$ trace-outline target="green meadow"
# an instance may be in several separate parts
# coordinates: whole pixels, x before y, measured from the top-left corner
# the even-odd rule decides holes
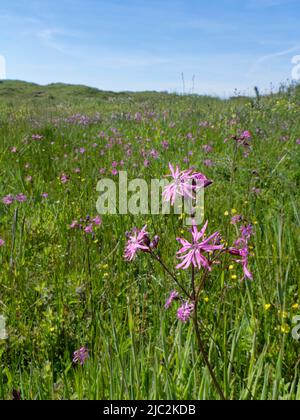
[[[0,313],[3,317],[0,345],[0,399],[125,399],[209,400],[219,398],[206,365],[198,349],[192,322],[181,323],[176,317],[177,302],[167,310],[164,306],[169,294],[176,286],[162,267],[142,252],[130,263],[123,258],[127,231],[146,225],[151,236],[159,235],[158,253],[171,271],[177,274],[182,284],[189,285],[189,272],[177,269],[178,236],[189,238],[184,215],[101,215],[102,223],[93,226],[93,233],[83,231],[97,215],[96,203],[99,196],[95,186],[103,176],[118,181],[118,170],[128,171],[128,179],[143,178],[150,184],[152,178],[162,178],[169,173],[169,162],[183,169],[193,167],[214,182],[205,191],[205,223],[208,219],[208,232],[220,231],[225,245],[231,246],[238,237],[238,226],[231,221],[237,214],[253,227],[249,259],[253,280],[244,279],[241,264],[222,260],[212,271],[197,308],[202,338],[216,377],[227,399],[248,400],[300,400],[300,342],[295,335],[300,317],[300,89],[296,86],[282,88],[280,92],[269,96],[235,97],[224,100],[211,97],[149,92],[103,92],[89,87],[58,84],[43,86],[14,81],[2,81],[0,85],[0,291]],[[82,365],[73,361],[75,351],[85,346],[89,356]],[[252,133],[248,146],[237,144],[235,138],[244,130]],[[75,220],[82,228],[71,228]]]

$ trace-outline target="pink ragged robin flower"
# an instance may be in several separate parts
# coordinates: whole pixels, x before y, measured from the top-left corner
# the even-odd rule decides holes
[[[242,266],[244,274],[244,278],[249,278],[247,279],[253,280],[253,276],[248,267],[249,263],[248,264],[249,255],[249,251],[247,243],[247,241],[245,238],[241,238],[236,241],[236,246],[240,247],[238,248],[231,248],[230,247],[229,252],[231,255],[241,257],[241,259],[238,259],[234,261],[238,263],[243,265]]]
[[[87,348],[85,347],[81,347],[80,349],[75,351],[73,354],[73,363],[78,364],[82,366],[83,366],[86,361],[89,357],[89,353]]]
[[[0,248],[4,246],[5,245],[5,241],[4,240],[0,238]]]
[[[96,216],[96,217],[92,219],[92,221],[95,225],[100,226],[102,223],[102,218],[101,220],[100,216]]]
[[[75,220],[71,223],[70,228],[73,229],[74,229],[78,227],[79,225],[77,220]]]
[[[20,193],[21,194],[17,194],[15,197],[15,200],[18,202],[26,202],[27,200],[27,198],[24,194]]]
[[[166,202],[170,201],[173,206],[178,195],[184,197],[194,198],[193,193],[192,195],[193,190],[193,186],[191,181],[189,177],[192,171],[190,170],[180,171],[178,164],[175,169],[170,162],[169,164],[169,168],[171,172],[171,176],[174,180],[163,190],[163,198]]]
[[[178,298],[179,296],[178,292],[176,291],[172,291],[169,296],[166,302],[164,307],[166,308],[164,309],[168,309],[171,306],[172,302]]]
[[[251,239],[250,238],[253,234],[253,229],[252,225],[248,224],[247,226],[242,226],[240,229],[241,233],[243,238],[247,239]]]
[[[10,194],[11,195],[8,195],[4,197],[3,198],[2,200],[3,204],[7,205],[11,205],[14,201],[14,197]]]
[[[70,177],[64,173],[62,175],[61,173],[60,180],[62,184],[66,184],[70,179]]]
[[[191,315],[194,310],[194,304],[187,301],[178,309],[177,314],[177,318],[184,323],[186,323],[189,319]]]
[[[93,225],[91,224],[89,225],[84,228],[84,232],[88,234],[93,234]]]
[[[124,258],[128,261],[132,261],[135,257],[136,255],[139,250],[143,252],[149,252],[150,248],[149,249],[150,242],[149,235],[147,231],[146,232],[147,225],[145,225],[142,229],[142,230],[135,228],[130,232],[126,235],[128,239],[125,249]]]
[[[208,225],[208,220],[199,232],[195,224],[190,230],[192,235],[192,242],[188,242],[185,238],[177,238],[177,239],[183,247],[177,252],[178,258],[182,260],[182,262],[176,266],[177,269],[188,269],[192,265],[200,269],[202,267],[210,271],[211,271],[211,265],[209,261],[202,253],[211,253],[217,250],[223,250],[223,245],[218,244],[220,237],[220,233],[216,232],[205,239],[204,238],[205,233]]]

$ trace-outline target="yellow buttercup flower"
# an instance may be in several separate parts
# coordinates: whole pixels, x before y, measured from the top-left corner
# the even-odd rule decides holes
[[[290,330],[290,326],[289,325],[285,323],[286,324],[282,324],[281,328],[281,332],[285,334],[289,334]]]
[[[269,311],[269,309],[270,309],[272,305],[270,304],[265,304],[264,309],[265,307],[265,311]]]
[[[293,305],[292,304],[292,309],[295,310],[297,310],[299,308],[299,304],[297,303]]]
[[[226,210],[224,213],[225,216],[228,216],[229,214],[228,210],[227,212]]]

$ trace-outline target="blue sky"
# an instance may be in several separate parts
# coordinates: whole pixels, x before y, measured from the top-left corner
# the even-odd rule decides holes
[[[256,84],[263,90],[269,89],[271,82],[275,86],[291,77],[293,66],[292,57],[300,54],[300,0],[106,0],[0,0],[0,55],[5,57],[7,78],[31,81],[43,84],[58,82],[85,84],[107,90],[163,90],[182,92],[183,88],[180,74],[184,73],[186,93],[191,90],[194,75],[195,93],[206,93],[226,96],[237,90],[244,93],[251,93]]]

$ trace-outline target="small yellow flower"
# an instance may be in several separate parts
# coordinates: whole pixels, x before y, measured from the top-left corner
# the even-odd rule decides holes
[[[282,318],[282,319],[286,319],[288,317],[288,313],[284,311],[278,311],[279,316],[283,317]]]
[[[234,207],[231,211],[232,215],[237,214],[237,211]]]
[[[224,214],[224,216],[229,216],[229,212],[227,211],[225,211]]]
[[[299,308],[299,304],[297,303],[293,305],[292,304],[292,309],[295,310],[297,310]]]
[[[272,305],[270,304],[265,304],[264,309],[265,307],[265,311],[269,311]]]
[[[286,324],[282,324],[281,328],[281,332],[285,334],[288,334],[290,332],[290,328],[288,324],[284,323]]]
[[[205,297],[204,300],[207,304],[209,302],[209,298],[207,297]]]
[[[106,268],[107,270],[109,266],[108,265],[108,264],[103,264],[102,267],[102,269],[106,270]]]
[[[103,274],[103,277],[106,278],[110,275],[106,272],[106,273]]]
[[[234,269],[234,265],[230,265],[229,268],[229,270],[233,270]]]
[[[237,278],[237,275],[232,275],[231,278],[233,280],[237,280],[238,276]]]
[[[181,230],[181,234],[184,234],[186,232],[183,230]]]

